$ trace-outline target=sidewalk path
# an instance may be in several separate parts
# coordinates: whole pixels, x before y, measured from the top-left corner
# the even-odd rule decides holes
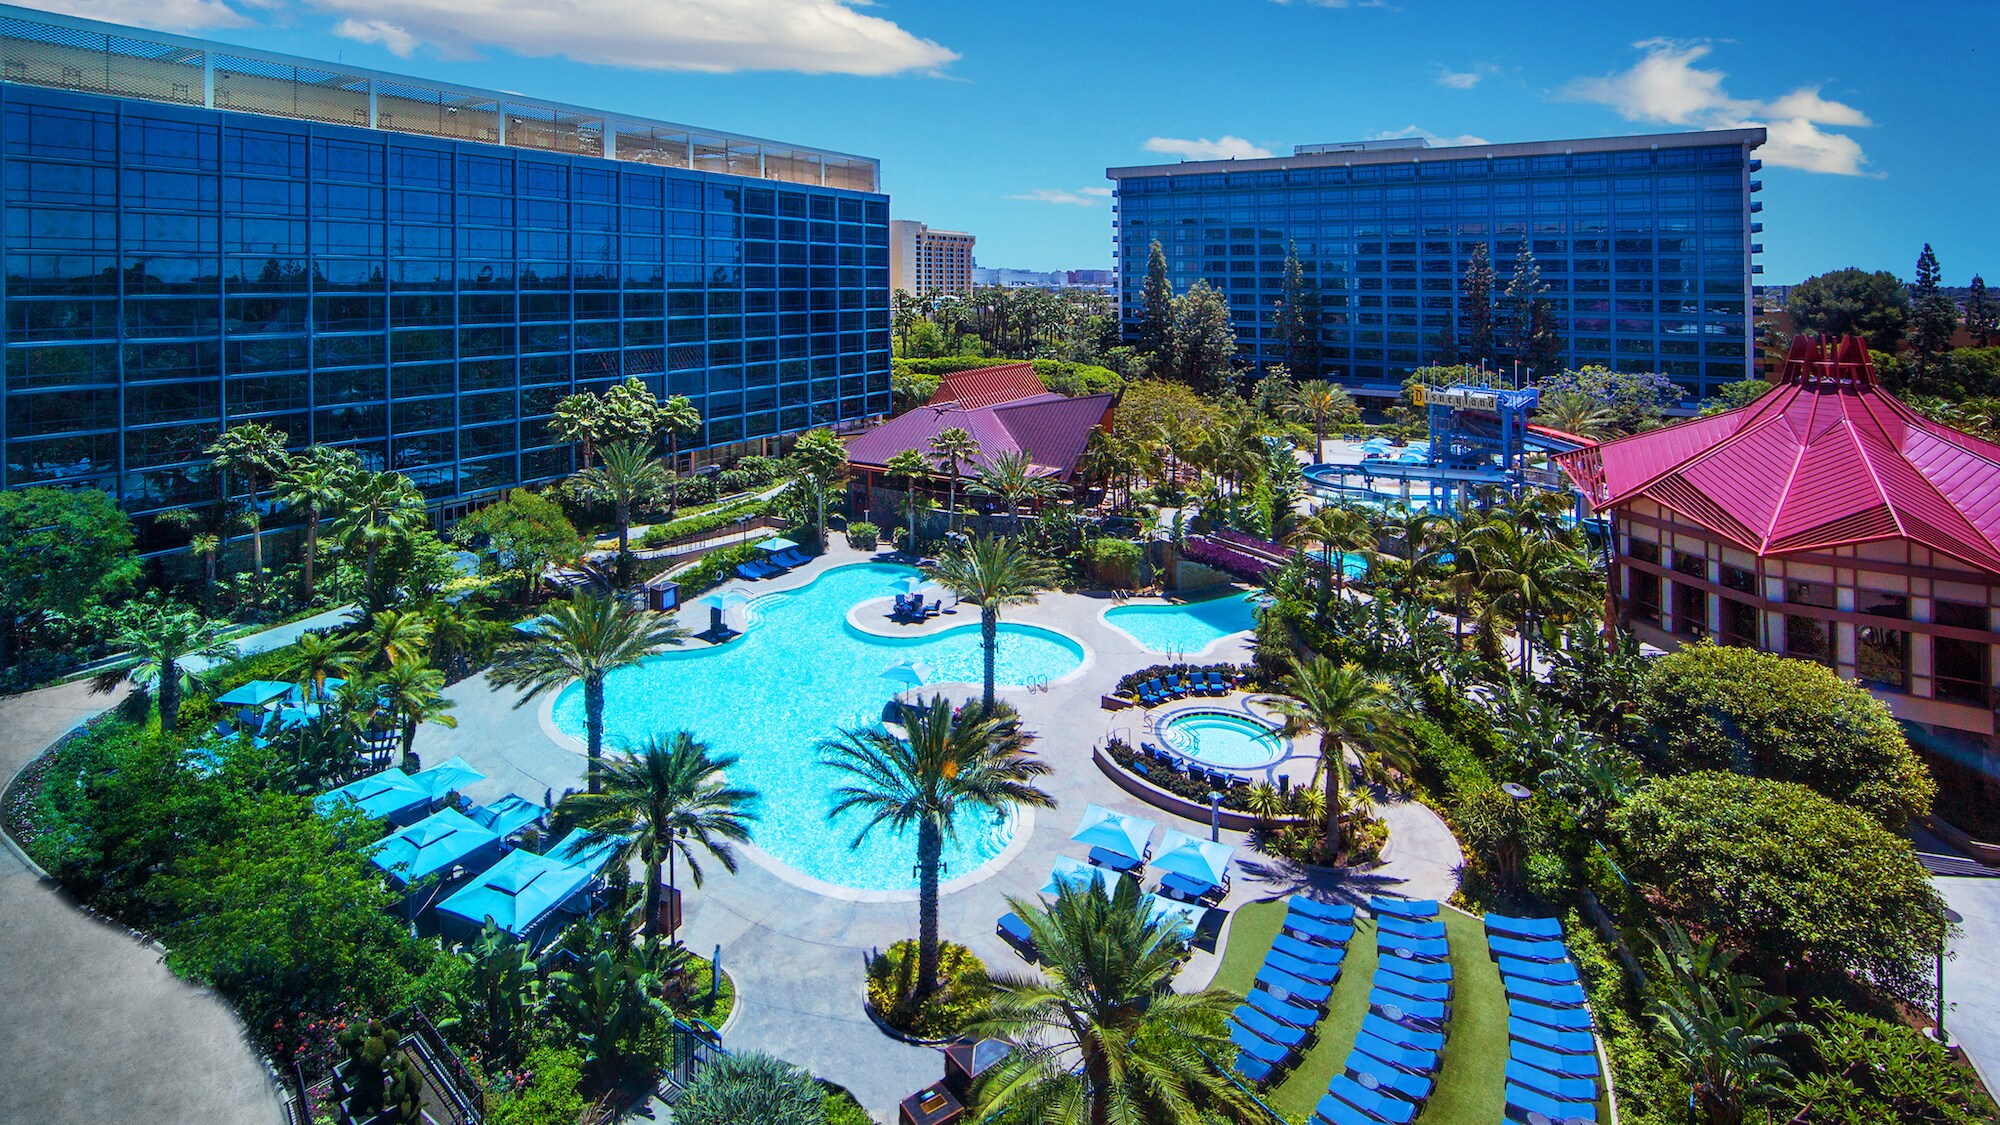
[[[231,1009],[214,993],[179,980],[162,964],[158,952],[127,932],[81,912],[49,882],[38,877],[7,842],[0,846],[0,1121],[51,1125],[103,1125],[108,1122],[200,1121],[208,1125],[273,1125],[283,1119],[280,1103]],[[113,697],[89,694],[87,680],[0,700],[0,783],[10,779],[54,740],[111,704]]]
[[[255,655],[292,644],[305,632],[346,625],[355,620],[360,612],[358,607],[350,605],[334,608],[310,617],[237,638],[232,641],[239,657]],[[192,658],[182,662],[183,666],[196,673],[207,671],[218,662],[197,658]]]

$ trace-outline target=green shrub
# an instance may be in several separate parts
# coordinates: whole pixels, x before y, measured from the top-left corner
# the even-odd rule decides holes
[[[582,1059],[574,1050],[543,1048],[530,1053],[524,1065],[526,1081],[504,1100],[487,1118],[491,1125],[575,1125],[588,1105],[580,1091]]]
[[[1087,540],[1083,545],[1082,556],[1096,579],[1113,587],[1128,588],[1134,586],[1142,551],[1140,545],[1128,539],[1104,537]]]
[[[874,1120],[852,1095],[843,1090],[826,1093],[822,1106],[828,1125],[876,1125]]]
[[[676,540],[731,526],[743,518],[764,515],[770,507],[767,501],[749,500],[719,507],[650,527],[639,537],[638,545],[643,548],[659,547]]]
[[[878,1015],[891,1026],[918,1038],[941,1039],[958,1033],[992,993],[985,964],[965,947],[949,942],[941,942],[939,967],[940,987],[920,1003],[914,995],[919,955],[918,942],[905,938],[876,956],[867,967],[868,998]]]
[[[674,1109],[674,1120],[679,1125],[825,1125],[824,1092],[807,1071],[782,1060],[755,1052],[726,1055],[702,1067],[684,1098]]]
[[[1957,1063],[1944,1049],[1913,1028],[1845,1010],[1824,999],[1816,1004],[1811,1038],[1820,1068],[1788,1091],[1786,1109],[1802,1111],[1793,1120],[1805,1125],[1845,1125],[1852,1122],[1897,1122],[1906,1125],[1968,1125],[1996,1120],[1994,1102],[1980,1088],[1969,1069]]]
[[[683,599],[703,592],[735,576],[735,568],[741,564],[759,559],[763,553],[755,540],[722,548],[708,554],[675,577]]]
[[[872,551],[877,548],[881,530],[874,523],[867,521],[854,521],[849,523],[846,529],[846,536],[850,546],[857,550]]]

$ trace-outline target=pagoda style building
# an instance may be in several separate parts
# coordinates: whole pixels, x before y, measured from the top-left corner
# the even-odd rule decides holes
[[[1909,725],[1943,784],[1978,784],[1989,798],[2000,794],[2000,741],[1995,738],[1994,613],[2000,602],[2000,446],[1923,418],[1880,387],[1864,341],[1847,336],[1836,343],[1796,339],[1776,387],[1748,406],[1564,454],[1557,459],[1597,511],[1610,517],[1609,616],[1646,642],[1668,648],[1698,637],[1816,661],[1872,691]]]

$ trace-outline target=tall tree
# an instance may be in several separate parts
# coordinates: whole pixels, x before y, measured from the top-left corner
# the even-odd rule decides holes
[[[443,672],[421,660],[408,660],[391,666],[372,681],[379,703],[390,715],[398,733],[402,759],[407,769],[411,759],[411,750],[418,727],[426,721],[450,728],[455,728],[458,722],[449,712],[456,704],[441,693],[446,681]]]
[[[1322,373],[1321,324],[1322,304],[1317,285],[1305,275],[1304,266],[1298,256],[1296,242],[1291,242],[1283,265],[1282,290],[1277,309],[1277,333],[1285,354],[1285,365],[1294,376],[1307,380],[1317,380]]]
[[[420,530],[428,529],[429,514],[422,494],[408,478],[397,472],[363,472],[355,477],[333,530],[347,556],[363,558],[365,594],[371,607],[380,607],[385,593],[377,588],[377,570],[384,554]]]
[[[1512,519],[1497,519],[1487,522],[1470,535],[1474,564],[1480,575],[1480,588],[1489,595],[1491,608],[1516,623],[1521,645],[1520,666],[1524,674],[1532,669],[1535,636],[1549,615],[1577,605],[1583,599],[1593,572],[1588,561],[1562,538],[1536,533]]]
[[[1028,751],[1032,737],[1021,730],[1018,719],[987,704],[965,706],[955,713],[951,701],[941,694],[924,703],[901,708],[905,736],[899,737],[880,725],[849,730],[819,745],[825,764],[845,776],[833,793],[832,819],[856,811],[865,817],[854,844],[882,827],[899,833],[915,828],[919,885],[919,996],[927,996],[938,987],[939,943],[938,890],[944,844],[956,841],[960,813],[994,815],[1015,806],[1053,807],[1055,800],[1033,783],[1051,771],[1047,764]]]
[[[1898,277],[1887,271],[1868,272],[1851,267],[1811,277],[1792,287],[1785,302],[1800,329],[1829,339],[1853,334],[1865,338],[1870,349],[1891,353],[1898,351],[1910,315],[1910,293]]]
[[[1227,387],[1237,346],[1235,329],[1226,297],[1203,280],[1197,280],[1185,293],[1174,299],[1172,324],[1168,348],[1173,372],[1181,381],[1199,391],[1210,392]]]
[[[1474,244],[1463,278],[1459,295],[1458,332],[1464,341],[1463,355],[1466,363],[1476,366],[1496,364],[1498,359],[1498,340],[1494,314],[1495,277],[1486,242],[1482,239]]]
[[[1926,242],[1917,261],[1915,281],[1912,287],[1911,336],[1910,342],[1915,376],[1924,378],[1935,375],[1941,357],[1950,350],[1958,321],[1958,305],[1943,293],[1940,267],[1931,246]]]
[[[1340,664],[1316,654],[1303,662],[1294,658],[1292,671],[1278,684],[1282,697],[1273,706],[1285,719],[1286,733],[1290,738],[1310,733],[1318,735],[1326,810],[1324,848],[1328,857],[1338,856],[1343,843],[1341,816],[1347,774],[1346,749],[1354,746],[1364,769],[1397,751],[1404,720],[1403,706],[1391,684],[1355,664]]]
[[[929,570],[929,577],[953,592],[959,600],[979,606],[981,613],[981,637],[983,660],[983,705],[990,710],[994,705],[999,616],[1002,609],[1031,603],[1044,591],[1054,586],[1058,575],[1053,564],[1016,540],[984,536],[946,552]]]
[[[115,617],[110,643],[137,658],[135,664],[118,666],[94,677],[93,691],[111,691],[128,676],[134,684],[153,693],[157,703],[162,733],[174,734],[183,693],[193,684],[195,675],[183,664],[192,657],[212,662],[229,659],[236,654],[235,646],[219,638],[227,623],[208,618],[197,609],[171,601],[152,597],[127,603]]]
[[[327,700],[326,680],[331,676],[352,677],[356,668],[352,651],[344,640],[330,633],[308,631],[300,635],[291,647],[291,654],[285,665],[288,674],[296,676],[305,697],[313,702]]]
[[[816,429],[801,435],[793,450],[804,480],[813,491],[816,507],[816,542],[822,551],[826,546],[826,497],[848,474],[848,460],[845,444],[829,429]]]
[[[554,405],[548,427],[552,435],[558,439],[579,446],[581,457],[581,467],[586,470],[593,465],[597,438],[598,420],[603,411],[603,402],[597,395],[587,392],[577,392],[564,397]]]
[[[516,708],[544,693],[579,681],[583,684],[589,792],[599,792],[603,741],[605,677],[614,670],[636,664],[665,647],[681,643],[688,633],[667,615],[633,609],[613,596],[580,591],[570,600],[553,605],[539,621],[535,635],[508,643],[499,650],[487,678],[495,685],[525,689]]]
[[[1976,346],[1984,348],[1992,346],[1996,331],[2000,331],[2000,307],[1988,295],[1987,286],[1982,276],[1975,274],[1971,280],[1964,308],[1964,323]]]
[[[1312,379],[1298,385],[1285,405],[1289,414],[1309,418],[1314,428],[1313,461],[1318,462],[1323,456],[1324,441],[1328,423],[1332,421],[1346,421],[1357,416],[1359,412],[1352,397],[1345,388],[1321,379]]]
[[[252,533],[254,597],[261,601],[263,570],[261,493],[263,484],[284,471],[287,463],[286,446],[289,439],[286,432],[255,422],[238,424],[226,430],[204,451],[211,459],[211,466],[217,470],[219,486],[225,502],[230,495],[229,479],[232,475],[240,479],[244,491],[248,522]]]
[[[323,518],[327,512],[336,508],[344,501],[359,469],[359,459],[352,450],[315,445],[293,460],[277,478],[277,499],[288,507],[304,513],[306,521],[306,541],[303,564],[304,598],[310,603],[315,594],[317,557]]]
[[[127,591],[141,574],[134,553],[135,538],[129,519],[102,489],[39,487],[0,492],[0,657],[7,655],[8,645],[18,631],[31,637],[50,619],[77,619]]]
[[[675,886],[675,854],[685,859],[695,886],[701,887],[704,875],[695,851],[704,851],[731,873],[737,871],[733,843],[748,843],[758,795],[755,790],[728,785],[724,774],[739,762],[737,755],[717,755],[685,729],[649,740],[643,748],[603,763],[601,791],[567,797],[562,808],[583,831],[578,850],[590,850],[611,839],[618,842],[621,865],[637,856],[645,865],[644,927],[648,938],[660,938],[661,870],[665,865],[669,890]]]
[[[680,477],[679,442],[683,434],[693,434],[702,426],[703,418],[688,396],[674,394],[661,404],[658,417],[668,441],[668,468],[673,475],[669,478],[668,517],[678,511],[678,485]]]
[[[663,490],[672,471],[653,454],[651,442],[639,439],[623,439],[600,446],[600,464],[577,474],[573,479],[581,491],[599,501],[612,504],[617,535],[619,579],[621,583],[628,577],[630,565],[629,548],[631,519],[634,506],[642,500]]]
[[[1217,987],[1184,994],[1171,987],[1183,960],[1181,923],[1154,913],[1135,879],[1060,888],[1051,904],[1009,898],[1009,905],[1024,922],[1045,970],[1035,976],[997,975],[994,997],[970,1019],[967,1035],[1005,1040],[1014,1049],[981,1079],[975,1093],[976,1119],[983,1122],[1062,1122],[1071,1125],[1203,1125],[1267,1120],[1219,1061],[1233,1056],[1229,1017],[1240,998]]]
[[[928,442],[928,453],[946,473],[949,479],[947,510],[948,526],[955,527],[957,511],[956,498],[959,483],[965,466],[974,462],[980,452],[979,443],[963,428],[954,426],[944,429]]]
[[[1030,501],[1041,501],[1056,496],[1059,486],[1052,478],[1039,474],[1024,453],[1009,451],[992,457],[989,462],[974,478],[968,491],[1000,499],[1003,506],[1005,519],[1010,530],[1018,528],[1020,504]]]
[[[898,451],[889,461],[885,468],[888,475],[903,482],[907,500],[916,500],[918,485],[930,474],[932,467],[921,452],[911,449]],[[907,503],[909,518],[909,539],[904,545],[904,550],[915,553],[918,535],[917,526],[918,504]]]
[[[1164,249],[1158,239],[1150,243],[1146,272],[1142,288],[1138,346],[1143,354],[1156,359],[1168,349],[1174,316],[1174,296]]]
[[[1553,375],[1560,370],[1559,358],[1561,343],[1555,331],[1551,306],[1546,295],[1548,286],[1541,281],[1539,267],[1524,239],[1505,293],[1508,322],[1509,345],[1516,360],[1533,376]]]

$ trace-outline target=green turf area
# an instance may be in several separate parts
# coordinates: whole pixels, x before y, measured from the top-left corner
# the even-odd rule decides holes
[[[1489,1125],[1504,1118],[1504,1069],[1507,1057],[1506,1004],[1496,964],[1488,957],[1481,920],[1447,908],[1440,912],[1446,924],[1454,973],[1454,997],[1446,1047],[1436,1087],[1416,1125]],[[1342,1070],[1364,1017],[1376,960],[1374,922],[1364,911],[1357,915],[1355,935],[1313,1045],[1299,1065],[1263,1095],[1266,1102],[1292,1121],[1305,1121],[1325,1091],[1330,1077]],[[1241,995],[1251,987],[1272,938],[1280,929],[1287,905],[1283,900],[1249,904],[1235,912],[1223,961],[1213,983]]]

